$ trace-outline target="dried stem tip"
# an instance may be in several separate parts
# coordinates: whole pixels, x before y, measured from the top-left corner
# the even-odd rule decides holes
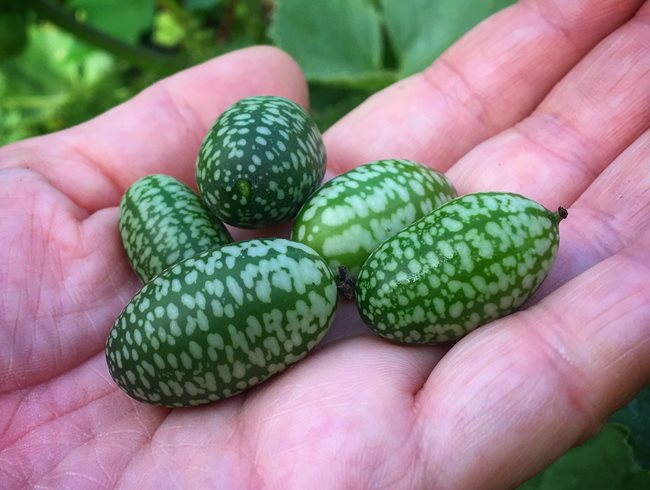
[[[337,288],[340,294],[344,299],[349,300],[354,300],[355,296],[355,291],[356,279],[350,275],[346,267],[344,266],[339,266],[337,269],[336,278],[336,282]]]

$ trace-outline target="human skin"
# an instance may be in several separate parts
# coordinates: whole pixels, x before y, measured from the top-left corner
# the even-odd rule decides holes
[[[238,98],[255,94],[277,94],[308,105],[307,87],[295,62],[275,48],[257,47],[231,53],[160,82],[126,103],[78,127],[9,145],[0,151],[0,488],[336,488],[512,489],[597,432],[606,419],[650,381],[650,45],[650,2],[611,0],[525,0],[497,14],[466,35],[428,69],[378,93],[324,134],[332,174],[378,158],[411,158],[447,173],[461,193],[485,190],[521,192],[552,209],[565,206],[570,216],[560,225],[561,251],[548,279],[523,310],[478,329],[452,346],[402,347],[371,336],[349,304],[341,306],[330,334],[316,351],[284,373],[242,395],[199,408],[171,410],[135,402],[118,389],[108,375],[103,348],[111,324],[140,285],[128,265],[117,232],[117,204],[126,187],[143,175],[163,172],[193,184],[194,162],[202,137],[218,114]],[[266,230],[264,237],[287,230]]]

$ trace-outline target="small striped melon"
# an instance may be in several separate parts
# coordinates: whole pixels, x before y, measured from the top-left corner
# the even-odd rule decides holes
[[[559,222],[566,217],[566,210],[559,208],[558,212],[551,212],[536,202],[518,194],[499,192],[486,192],[465,195],[449,202],[412,224],[381,244],[364,263],[356,285],[356,303],[362,318],[379,336],[405,343],[432,344],[458,339],[479,326],[512,312],[528,299],[548,274],[559,247]]]
[[[319,185],[325,173],[325,149],[320,133],[312,119],[299,105],[285,98],[272,96],[256,96],[242,99],[231,106],[218,118],[203,141],[196,163],[196,179],[202,197],[216,217],[228,224],[243,228],[261,228],[279,223],[294,217],[305,200]]]
[[[387,159],[361,165],[332,179],[315,192],[300,210],[292,229],[292,238],[313,248],[328,262],[333,271],[344,265],[350,277],[356,278],[363,263],[374,249],[386,239],[456,196],[456,192],[450,181],[443,175],[421,164],[409,160]]]
[[[334,278],[324,260],[305,245],[278,238],[242,241],[200,254],[163,271],[140,290],[122,311],[109,334],[106,346],[106,356],[111,377],[127,394],[139,401],[171,407],[200,405],[234,395],[282,371],[305,356],[324,336],[333,318],[337,301],[337,291]]]
[[[198,195],[183,183],[172,177],[165,175],[156,174],[143,177],[130,186],[122,197],[119,208],[119,219],[118,224],[120,236],[129,261],[136,275],[145,283],[167,268],[182,260],[196,255],[201,252],[232,242],[232,237],[222,223],[215,219],[201,201]]]

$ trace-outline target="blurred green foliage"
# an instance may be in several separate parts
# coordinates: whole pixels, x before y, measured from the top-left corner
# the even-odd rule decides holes
[[[82,122],[131,97],[155,81],[174,72],[236,48],[270,42],[267,34],[272,8],[271,3],[255,0],[78,0],[0,0],[0,144],[65,128]]]
[[[88,119],[125,100],[156,80],[176,71],[237,48],[257,44],[273,44],[287,51],[299,62],[310,84],[313,114],[322,131],[374,92],[393,82],[425,67],[449,45],[483,18],[514,0],[211,0],[0,0],[0,144],[68,127]]]
[[[273,44],[287,51],[299,62],[310,84],[312,114],[322,131],[383,86],[421,70],[474,25],[515,0],[0,0],[0,144],[65,128],[84,121],[129,98],[153,82],[176,71],[237,48],[258,44]],[[650,489],[650,475],[641,467],[650,469],[650,389],[646,389],[639,397],[612,417],[612,423],[600,435],[568,454],[521,488],[562,490],[583,489]]]

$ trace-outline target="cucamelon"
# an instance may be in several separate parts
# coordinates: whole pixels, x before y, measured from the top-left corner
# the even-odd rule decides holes
[[[111,376],[126,393],[137,400],[170,407],[199,405],[234,395],[280,372],[306,355],[324,335],[332,320],[337,300],[335,280],[328,266],[315,252],[305,245],[278,238],[243,241],[206,252],[168,268],[144,286],[123,310],[109,334],[106,346],[106,356]]]
[[[357,307],[364,321],[380,336],[405,343],[438,343],[457,339],[483,324],[514,311],[533,293],[549,272],[559,245],[559,223],[567,214],[563,208],[553,213],[531,199],[512,193],[487,192],[466,195],[452,200],[385,241],[372,253],[362,267],[356,286]]]
[[[325,148],[319,131],[310,116],[297,104],[287,99],[273,96],[255,96],[242,99],[231,106],[218,118],[203,141],[196,163],[196,176],[198,187],[203,199],[214,214],[225,223],[243,228],[259,228],[275,224],[294,217],[305,200],[319,185],[325,173]]]
[[[292,239],[308,245],[325,259],[334,271],[343,266],[351,278],[356,278],[362,265],[372,251],[384,240],[456,196],[456,192],[450,181],[443,175],[416,162],[399,159],[386,159],[362,165],[333,178],[314,193],[300,210],[292,229]]]
[[[215,219],[201,201],[198,195],[183,183],[172,177],[165,175],[156,174],[146,176],[138,180],[127,189],[120,202],[118,228],[127,257],[136,275],[145,283],[168,267],[204,251],[232,242],[232,237],[222,223]]]

